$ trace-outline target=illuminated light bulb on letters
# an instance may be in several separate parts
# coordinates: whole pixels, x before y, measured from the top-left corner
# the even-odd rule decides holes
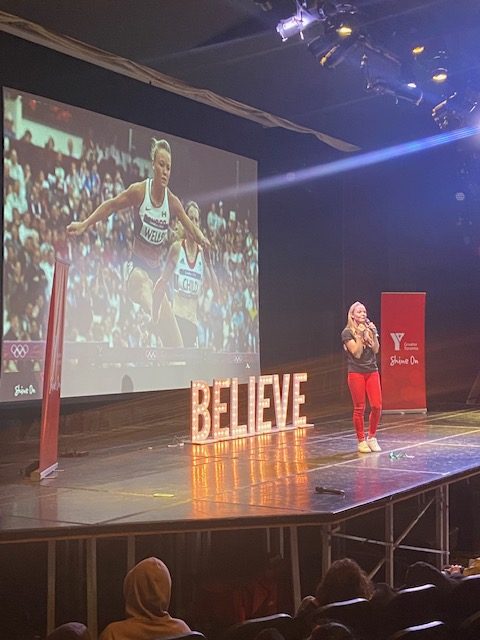
[[[284,374],[283,379],[282,392],[280,396],[280,391],[279,374],[274,374],[273,379],[274,405],[275,411],[276,427],[279,429],[284,429],[286,425],[290,379],[290,374]]]
[[[192,442],[196,444],[229,440],[253,435],[270,437],[275,426],[278,433],[287,428],[286,422],[288,413],[289,391],[292,386],[292,428],[309,427],[305,416],[300,416],[300,405],[305,403],[305,396],[300,393],[300,385],[307,380],[307,373],[295,373],[293,377],[293,382],[290,386],[291,374],[284,374],[282,382],[282,389],[280,389],[280,378],[279,374],[261,376],[257,379],[253,376],[249,376],[247,391],[247,424],[239,424],[239,383],[237,378],[214,380],[212,391],[205,381],[193,381],[191,385],[191,426]],[[276,424],[273,425],[271,420],[264,420],[264,411],[271,407],[271,399],[265,396],[266,385],[272,385]],[[221,427],[221,414],[228,414],[228,425]],[[229,402],[221,402],[223,389],[230,389],[229,394],[224,396]],[[212,406],[209,412],[210,400]]]
[[[257,391],[257,433],[271,431],[272,425],[271,420],[264,421],[263,416],[264,409],[269,408],[270,406],[270,399],[264,397],[265,386],[273,383],[273,375],[268,375],[264,376],[260,376],[258,380]]]
[[[222,388],[229,388],[231,383],[231,379],[223,379],[219,380],[214,380],[213,386],[214,394],[214,401],[212,409],[212,436],[214,440],[229,438],[229,427],[220,427],[220,415],[227,412],[228,405],[224,402],[220,402],[220,392]]]
[[[248,383],[248,415],[247,424],[248,434],[254,434],[256,431],[256,401],[255,403],[256,395],[256,378],[250,375]]]
[[[235,437],[241,437],[247,435],[247,424],[239,425],[238,422],[238,378],[232,378],[231,382],[230,403],[230,434]]]
[[[201,381],[194,381],[191,387],[191,430],[193,442],[204,442],[208,437],[210,433],[211,423],[210,413],[208,409],[210,401],[210,389],[208,383]],[[199,429],[199,417],[202,417],[202,427]],[[201,394],[203,395],[202,401],[199,399]]]
[[[292,418],[292,422],[294,427],[299,427],[306,426],[307,423],[306,416],[300,416],[299,413],[300,409],[300,405],[305,403],[305,395],[300,395],[300,383],[307,381],[308,377],[307,373],[305,372],[303,373],[297,373],[293,374],[293,399]]]

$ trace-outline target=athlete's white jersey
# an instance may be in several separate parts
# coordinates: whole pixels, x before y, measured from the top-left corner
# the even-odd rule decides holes
[[[145,194],[141,206],[135,211],[134,222],[134,231],[136,239],[152,248],[157,247],[162,244],[167,240],[170,221],[170,214],[169,205],[168,190],[166,187],[163,203],[159,206],[154,206],[151,197],[152,178],[148,178],[145,183]]]
[[[174,272],[174,284],[175,294],[183,298],[197,299],[201,291],[204,278],[204,257],[202,251],[197,247],[196,255],[193,261],[189,261],[184,240],[181,244],[177,261]]]

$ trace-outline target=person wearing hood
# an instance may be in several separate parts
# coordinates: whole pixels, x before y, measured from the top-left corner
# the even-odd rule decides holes
[[[168,611],[171,594],[171,577],[168,569],[162,561],[155,557],[151,557],[141,561],[131,569],[125,577],[123,588],[125,603],[126,620],[110,623],[100,635],[100,640],[152,640],[164,637],[180,636],[192,632],[187,624],[182,620],[171,617]]]

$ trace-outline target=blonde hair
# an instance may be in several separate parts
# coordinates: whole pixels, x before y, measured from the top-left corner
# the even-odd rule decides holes
[[[170,145],[167,140],[163,139],[158,140],[152,137],[151,146],[151,158],[152,164],[155,160],[156,153],[159,149],[163,149],[171,155],[171,149]]]
[[[352,317],[354,311],[357,306],[360,305],[364,306],[362,302],[358,301],[355,301],[350,307],[348,311],[347,318],[347,322],[345,328],[349,330],[354,334],[356,329],[356,326]]]

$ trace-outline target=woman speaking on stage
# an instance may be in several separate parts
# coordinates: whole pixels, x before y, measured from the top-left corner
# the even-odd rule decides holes
[[[365,306],[357,300],[351,306],[348,312],[347,323],[341,335],[344,350],[347,356],[348,370],[348,384],[353,404],[353,422],[358,441],[358,451],[362,453],[379,452],[381,450],[376,437],[377,428],[380,420],[382,403],[381,388],[376,356],[379,350],[379,345],[377,328],[368,318]],[[370,411],[367,438],[365,434],[364,416],[366,401],[368,397]]]

